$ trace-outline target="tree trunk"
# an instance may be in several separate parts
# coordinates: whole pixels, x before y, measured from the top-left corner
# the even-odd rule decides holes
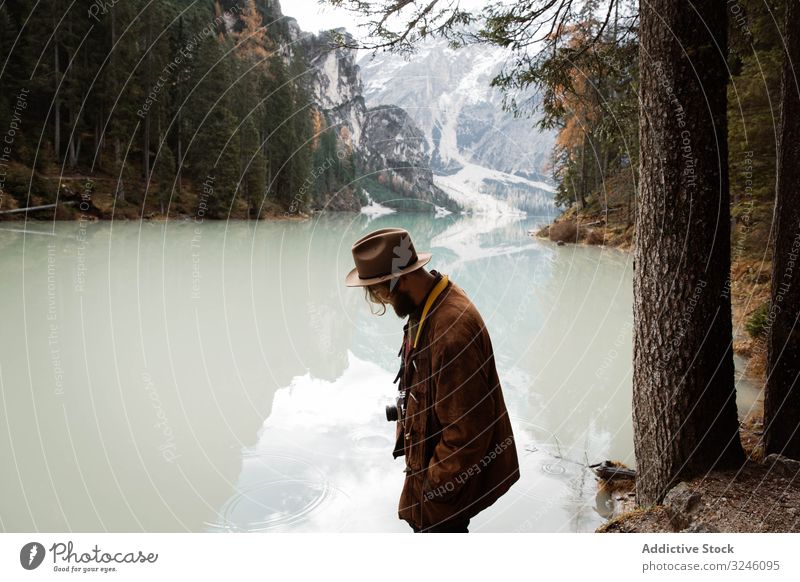
[[[157,178],[159,183],[158,190],[159,206],[160,214],[165,214],[165,206],[168,205],[169,201],[166,181],[161,178],[170,173],[162,171],[161,176]],[[159,148],[168,147],[166,137],[162,137],[161,130],[161,117],[160,114],[157,118],[156,129],[156,143],[159,144]],[[161,163],[163,167],[165,163],[162,155]],[[155,168],[153,170],[155,173]]]
[[[587,173],[587,161],[586,154],[588,137],[584,129],[584,131],[581,152],[581,177],[579,189],[579,209],[584,209],[586,205],[586,195]]]
[[[797,381],[800,374],[800,267],[798,261],[800,250],[800,207],[798,203],[800,178],[800,88],[797,83],[800,72],[800,35],[796,25],[800,15],[800,0],[788,0],[784,38],[787,52],[784,56],[782,87],[782,104],[777,165],[777,181],[775,211],[775,235],[770,316],[772,320],[768,337],[768,372],[764,408],[765,436],[765,452],[782,454],[800,460],[800,386]]]
[[[68,126],[72,128],[67,146],[67,151],[69,166],[71,168],[75,168],[78,163],[82,138],[80,134],[79,126],[80,120],[77,112],[78,106],[74,104],[72,107],[68,107],[69,113],[69,119]]]
[[[81,143],[81,137],[73,134],[70,139],[68,146],[69,158],[69,164],[70,168],[74,168],[77,166],[79,158]]]
[[[116,197],[118,202],[125,202],[125,191],[123,177],[122,175],[123,163],[121,159],[121,143],[118,137],[114,137],[114,144],[115,168],[117,175]]]
[[[678,0],[653,0],[641,4],[640,89],[640,200],[637,208],[634,283],[634,347],[633,402],[634,441],[637,464],[636,500],[640,507],[657,503],[677,481],[712,470],[737,466],[743,462],[735,399],[730,295],[726,292],[730,269],[730,216],[727,161],[726,92],[727,14],[724,0],[686,5]]]
[[[93,156],[96,161],[100,158],[100,153],[103,145],[102,138],[101,127],[103,115],[102,109],[95,119],[94,124],[94,154]]]
[[[243,124],[239,129],[239,179],[240,189],[244,196],[245,200],[248,200],[248,219],[249,217],[249,208],[248,183],[245,175],[246,173],[246,162],[244,133],[245,129]],[[245,111],[242,111],[239,115],[239,119],[244,119],[247,115]]]
[[[54,154],[56,163],[60,161],[60,144],[61,138],[60,131],[61,119],[60,121],[61,103],[59,92],[60,74],[60,67],[59,42],[55,25],[58,23],[54,23],[54,30],[53,40],[54,50]]]
[[[154,8],[149,8],[145,22],[146,33],[145,36],[145,49],[146,53],[145,62],[145,93],[151,91],[152,87],[152,29],[151,12]],[[150,178],[150,110],[145,115],[143,121],[143,128],[142,135],[143,141],[142,145],[143,149],[143,167],[145,186],[147,189]]]
[[[110,57],[109,78],[109,82],[112,88],[111,95],[116,96],[120,86],[117,82],[117,68],[118,54],[119,48],[115,46],[117,41],[116,22],[116,10],[110,10],[110,30],[112,51]],[[112,141],[114,153],[114,171],[117,172],[122,168],[121,155],[121,143],[118,135],[112,129],[111,134],[113,137]],[[125,202],[125,192],[121,174],[117,176],[117,183],[115,189],[115,195],[118,202]]]
[[[182,115],[180,106],[179,106],[176,123],[176,134],[177,143],[176,150],[177,154],[176,159],[176,165],[175,169],[176,173],[176,197],[180,199],[181,193],[182,165],[183,163],[182,140]],[[179,105],[183,101],[178,101]]]

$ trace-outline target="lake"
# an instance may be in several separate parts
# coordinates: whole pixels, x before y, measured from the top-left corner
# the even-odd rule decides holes
[[[371,314],[362,290],[343,287],[343,278],[352,266],[350,244],[369,230],[399,225],[411,231],[417,250],[434,253],[429,267],[447,274],[472,297],[489,329],[520,456],[521,479],[503,498],[472,521],[471,531],[591,531],[604,522],[608,509],[587,464],[613,458],[634,466],[630,408],[631,396],[632,256],[615,250],[555,245],[527,235],[548,218],[461,216],[324,214],[307,221],[218,222],[0,223],[0,393],[0,461],[5,470],[0,487],[0,530],[14,531],[412,531],[396,515],[405,462],[390,457],[395,425],[386,422],[383,409],[393,396],[403,322],[390,309],[382,318]]]

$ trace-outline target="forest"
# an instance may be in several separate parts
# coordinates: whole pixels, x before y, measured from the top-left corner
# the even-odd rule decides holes
[[[76,1],[54,0],[35,7],[33,2],[11,0],[0,4],[0,52],[3,56],[0,98],[0,126],[9,130],[0,167],[0,211],[73,200],[100,215],[133,218],[167,214],[202,215],[207,218],[256,217],[304,211],[329,192],[351,189],[358,161],[351,151],[337,151],[336,136],[329,129],[324,115],[311,103],[304,43],[294,42],[285,19],[271,12],[273,3],[176,0]],[[60,218],[70,217],[70,208],[59,207]],[[303,186],[314,168],[320,168],[313,181]],[[35,35],[29,31],[53,31]]]

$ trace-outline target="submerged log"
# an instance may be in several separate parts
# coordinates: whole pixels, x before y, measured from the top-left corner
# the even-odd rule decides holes
[[[592,465],[589,466],[599,478],[608,481],[618,479],[635,479],[637,471],[616,465],[609,461],[604,461],[604,462]]]
[[[59,205],[70,206],[78,203],[77,201],[67,201],[63,202],[41,205],[37,206],[0,211],[0,214],[10,214],[24,212],[29,212],[53,208],[57,207]]]

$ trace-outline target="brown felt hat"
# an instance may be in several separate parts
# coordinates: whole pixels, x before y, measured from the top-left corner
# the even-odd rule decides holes
[[[430,261],[432,255],[428,253],[417,253],[414,247],[409,233],[401,228],[385,228],[370,233],[356,241],[351,248],[356,267],[348,273],[345,279],[346,285],[350,287],[374,285],[401,276],[420,268]]]

